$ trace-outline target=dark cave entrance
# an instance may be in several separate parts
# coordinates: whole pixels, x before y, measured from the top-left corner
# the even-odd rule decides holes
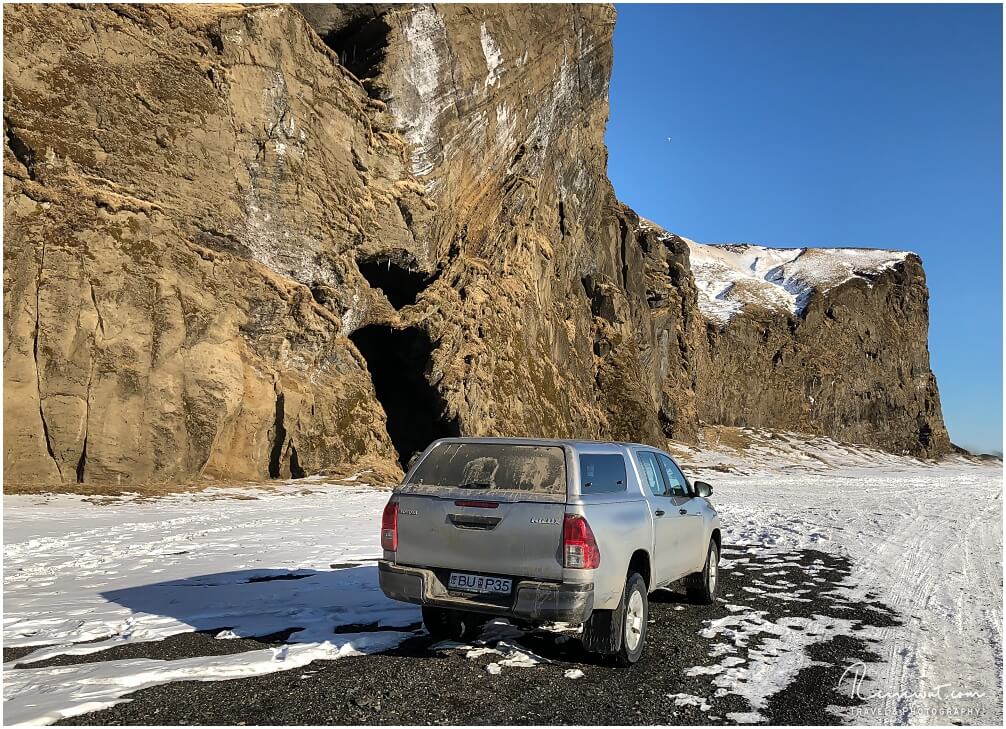
[[[431,282],[431,276],[411,266],[408,261],[404,263],[394,260],[388,255],[357,260],[357,264],[360,271],[371,287],[380,289],[385,295],[396,310],[408,305],[415,304],[418,296]]]
[[[285,395],[280,391],[276,397],[273,445],[271,449],[268,470],[270,478],[275,479],[282,478],[282,460],[284,453],[284,444],[288,445],[285,453],[289,456],[289,466],[291,478],[296,479],[303,478],[306,474],[304,469],[300,464],[295,445],[292,440],[287,444],[287,431],[285,427]]]
[[[326,44],[338,54],[340,62],[368,87],[367,81],[377,75],[379,66],[383,62],[391,28],[381,14],[365,5],[355,7],[346,6],[344,12],[350,16],[345,25],[340,28],[334,28],[322,37]]]
[[[399,330],[382,325],[368,325],[349,335],[366,360],[376,394],[386,413],[388,434],[399,456],[400,463],[405,470],[413,454],[424,449],[433,439],[460,435],[457,420],[444,417],[444,402],[437,390],[427,381],[426,372],[433,347],[425,331],[415,326]]]
[[[283,447],[286,437],[286,430],[284,424],[284,413],[285,397],[283,393],[278,393],[275,406],[274,435],[273,445],[270,454],[269,468],[268,469],[270,478],[275,479],[280,477],[281,471],[281,459]]]

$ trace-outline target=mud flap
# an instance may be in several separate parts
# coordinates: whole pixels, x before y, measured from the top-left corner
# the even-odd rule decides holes
[[[584,625],[582,637],[582,642],[585,649],[592,653],[611,655],[618,653],[621,649],[624,632],[623,626],[624,620],[624,603],[625,599],[624,593],[617,608],[613,610],[595,610],[588,621]]]

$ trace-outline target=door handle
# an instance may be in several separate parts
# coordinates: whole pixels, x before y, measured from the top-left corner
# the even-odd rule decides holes
[[[681,515],[685,515],[688,513],[687,509],[684,508],[680,508],[679,510],[679,514]]]
[[[660,517],[664,515],[665,514],[664,510],[660,509],[658,509],[654,511],[655,516]]]

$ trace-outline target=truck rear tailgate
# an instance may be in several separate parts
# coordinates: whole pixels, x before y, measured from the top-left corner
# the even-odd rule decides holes
[[[430,451],[406,482],[396,490],[398,501],[398,547],[394,559],[399,564],[490,574],[560,580],[562,576],[561,545],[566,496],[566,473],[564,449],[555,446],[446,442]]]
[[[458,498],[403,494],[399,498],[398,543],[396,562],[418,566],[448,568],[475,572],[561,580],[561,547],[565,503],[485,500],[477,497]],[[468,505],[481,502],[495,504],[492,508]]]

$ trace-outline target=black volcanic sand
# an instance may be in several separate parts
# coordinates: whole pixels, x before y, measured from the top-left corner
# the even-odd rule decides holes
[[[502,656],[491,654],[469,659],[462,650],[431,650],[432,641],[421,629],[397,648],[386,653],[316,662],[302,668],[250,678],[210,682],[186,681],[148,688],[129,695],[129,702],[65,720],[69,724],[733,724],[730,712],[752,712],[747,700],[731,693],[715,698],[717,675],[686,676],[686,668],[719,664],[723,657],[709,657],[713,645],[733,642],[729,635],[700,636],[710,620],[757,611],[770,623],[793,617],[839,618],[855,622],[854,630],[820,636],[805,649],[813,664],[801,670],[786,687],[769,697],[758,713],[772,724],[838,724],[841,720],[828,707],[855,705],[856,701],[836,685],[849,664],[878,660],[864,629],[898,624],[892,611],[878,603],[853,603],[840,594],[830,594],[850,573],[848,560],[814,550],[781,552],[726,547],[718,603],[712,606],[692,605],[679,591],[661,590],[651,596],[648,643],[642,660],[630,669],[620,669],[584,652],[577,639],[542,630],[522,634],[515,642],[551,662],[530,668],[504,666],[500,675],[490,675],[485,667]],[[189,633],[158,642],[131,644],[88,656],[62,656],[36,665],[59,665],[137,657],[168,659],[261,649],[265,644],[279,645],[287,636],[281,633],[256,639],[215,640],[211,634]],[[727,655],[745,659],[776,635],[760,631]],[[672,693],[703,697],[712,707],[676,706]],[[563,675],[567,669],[581,668],[585,677],[573,681]],[[743,605],[746,610],[731,612],[726,605]]]

